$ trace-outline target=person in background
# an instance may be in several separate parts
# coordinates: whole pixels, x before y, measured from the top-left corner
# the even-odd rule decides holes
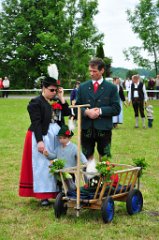
[[[105,156],[110,157],[111,155],[110,150],[112,134],[113,123],[112,122],[112,117],[118,115],[120,112],[119,95],[117,89],[115,85],[103,79],[103,75],[105,70],[105,64],[102,59],[98,58],[93,58],[89,63],[89,70],[91,79],[85,82],[80,84],[77,95],[77,99],[76,104],[79,105],[86,104],[90,104],[90,108],[81,108],[82,121],[81,132],[81,138],[82,150],[86,157],[86,158],[90,160],[94,158],[95,145],[97,142],[97,149],[100,156]]]
[[[2,96],[3,94],[3,99],[4,97],[8,98],[9,91],[8,93],[7,89],[8,91],[10,87],[10,79],[9,81],[8,77],[5,77],[3,81],[3,91],[4,89]]]
[[[127,92],[127,97],[131,86],[132,80],[131,81],[128,77],[128,79],[126,79],[125,84],[125,88]]]
[[[124,93],[123,88],[120,84],[120,79],[118,77],[114,77],[113,80],[113,82],[117,87],[120,99],[120,104],[121,110],[119,115],[115,116],[113,116],[113,127],[116,128],[118,127],[118,124],[122,124],[123,122],[123,106],[122,101],[127,107],[126,102],[126,101]]]
[[[156,84],[154,79],[152,78],[150,78],[148,82],[148,90],[152,91],[155,90],[155,84]],[[155,93],[153,92],[148,92],[148,94],[149,100],[153,100],[155,95]]]
[[[2,97],[3,84],[3,81],[1,77],[0,79],[0,97]]]
[[[80,82],[78,81],[77,80],[74,88],[71,92],[70,97],[70,101],[71,105],[75,105],[76,102],[78,89],[80,85]],[[75,115],[74,110],[75,109],[71,108],[71,115],[68,121],[69,129],[74,130],[76,126],[76,121],[77,119]]]
[[[146,88],[144,84],[140,80],[140,76],[138,75],[133,75],[132,78],[132,82],[131,87],[129,91],[128,98],[129,105],[130,105],[131,101],[133,106],[135,117],[135,128],[138,128],[139,126],[139,112],[142,119],[142,125],[144,129],[145,127],[145,119],[144,108],[144,104],[146,104],[148,99],[146,91]]]
[[[80,85],[80,82],[78,81],[77,80],[74,88],[71,92],[70,97],[70,101],[71,105],[74,104],[75,104],[77,97],[77,92]]]
[[[49,76],[45,77],[42,82],[42,91],[41,95],[31,100],[28,105],[27,109],[29,113],[31,124],[27,132],[24,146],[22,162],[20,178],[19,189],[19,195],[22,197],[34,197],[41,200],[41,206],[48,206],[50,203],[49,199],[57,196],[59,189],[55,177],[49,173],[49,162],[43,154],[44,150],[46,149],[52,153],[59,143],[57,137],[61,125],[64,124],[64,116],[68,116],[71,114],[70,110],[66,101],[65,101],[63,88],[58,85],[57,76],[55,79],[51,69],[52,65],[48,68]]]
[[[156,99],[159,99],[159,75],[157,75],[156,82],[156,88],[157,92],[156,95]]]
[[[153,106],[152,105],[148,105],[145,109],[146,109],[148,122],[148,127],[151,128],[152,128],[153,124],[154,117],[153,116],[154,111],[153,110]]]

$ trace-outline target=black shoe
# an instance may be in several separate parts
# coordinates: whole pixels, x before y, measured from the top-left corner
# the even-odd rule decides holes
[[[47,199],[42,199],[41,202],[41,206],[49,206],[50,205],[50,201]]]

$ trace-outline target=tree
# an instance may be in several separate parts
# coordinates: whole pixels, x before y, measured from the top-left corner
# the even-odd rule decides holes
[[[88,62],[93,55],[96,54],[94,50],[99,43],[103,38],[103,34],[98,34],[97,30],[93,23],[93,17],[98,13],[97,8],[98,4],[97,1],[79,0],[81,1],[73,0],[67,0],[65,6],[67,10],[66,21],[66,25],[67,41],[66,40],[64,51],[62,55],[66,66],[65,70],[62,71],[65,78],[69,79],[69,83],[71,83],[71,79],[77,79],[81,81],[85,80],[87,76],[88,72]]]
[[[132,79],[132,76],[135,75],[139,74],[140,73],[136,70],[128,70],[126,76],[127,80],[128,78],[131,79]]]
[[[56,63],[58,67],[60,75],[60,79],[64,83],[68,84],[72,79],[76,79],[78,77],[84,81],[87,73],[87,65],[89,60],[94,53],[94,50],[99,43],[103,38],[103,34],[99,34],[93,23],[93,18],[97,13],[98,2],[94,0],[53,0],[3,0],[2,4],[3,8],[0,17],[0,43],[1,51],[0,56],[2,60],[0,71],[6,75],[10,75],[14,86],[32,88],[34,84],[34,80],[41,75],[46,75],[48,63]]]
[[[100,43],[97,47],[96,53],[96,57],[100,57],[98,58],[104,59],[105,56],[103,47],[103,43]]]
[[[9,74],[14,82],[14,86],[18,85],[20,87],[33,87],[34,79],[38,77],[39,73],[43,73],[46,65],[50,58],[51,53],[53,53],[54,46],[57,44],[58,40],[53,29],[51,16],[53,20],[53,15],[60,7],[56,5],[54,1],[38,0],[35,1],[31,0],[25,0],[21,1],[15,0],[8,0],[2,2],[3,10],[1,16],[1,50],[2,68]],[[45,37],[45,45],[42,43]]]
[[[105,63],[105,69],[106,69],[105,73],[105,77],[110,77],[112,73],[111,68],[112,59],[107,57],[106,57],[103,59]]]
[[[103,60],[105,63],[105,70],[104,77],[110,77],[111,73],[111,67],[112,59],[107,57],[105,57],[105,55],[103,47],[103,43],[100,43],[97,47],[96,53],[96,57],[98,57],[102,59],[103,59]]]
[[[125,48],[124,53],[125,55],[127,60],[130,60],[130,57],[132,57],[134,62],[135,63],[142,67],[145,67],[151,69],[155,69],[156,75],[159,69],[159,55],[158,57],[159,51],[159,1],[157,0],[140,0],[139,4],[135,7],[134,11],[127,10],[128,17],[128,21],[131,23],[133,32],[137,34],[142,43],[142,46],[138,47],[134,46],[130,48],[127,51]],[[148,57],[146,58],[143,56],[145,51],[146,52]]]

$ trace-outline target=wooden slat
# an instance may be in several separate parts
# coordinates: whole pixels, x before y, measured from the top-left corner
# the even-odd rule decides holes
[[[96,199],[99,191],[102,180],[102,177],[99,178],[101,179],[99,179],[97,187],[95,192],[94,199]]]
[[[65,196],[67,193],[68,189],[63,177],[63,175],[60,171],[60,175],[62,183],[64,190]]]

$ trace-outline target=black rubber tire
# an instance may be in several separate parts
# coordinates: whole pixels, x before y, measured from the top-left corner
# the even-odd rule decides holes
[[[67,201],[66,201],[62,199],[63,197],[64,195],[65,197],[64,193],[60,192],[57,196],[55,201],[54,208],[55,217],[58,218],[62,217],[60,216],[62,215],[66,215],[68,207],[67,206]]]
[[[141,192],[139,191],[141,190],[135,189],[134,189],[130,191],[127,198],[126,202],[126,206],[128,214],[131,215],[135,214],[141,211],[143,206],[143,197]]]
[[[113,201],[112,197],[107,197],[107,198],[103,200],[102,206],[101,208],[102,218],[104,222],[105,223],[109,223],[113,220],[114,214],[114,199]]]

